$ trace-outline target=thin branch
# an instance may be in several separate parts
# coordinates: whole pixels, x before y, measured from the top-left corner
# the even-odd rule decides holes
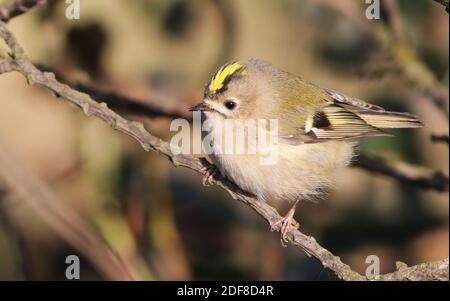
[[[432,135],[431,138],[432,142],[438,142],[447,143],[445,144],[449,145],[449,135]]]
[[[39,64],[35,64],[36,67],[45,72],[51,72],[55,74],[56,79],[79,91],[89,94],[92,98],[98,102],[100,100],[106,103],[110,108],[138,116],[144,116],[150,118],[161,117],[174,119],[179,118],[189,120],[193,117],[188,111],[188,107],[181,105],[171,106],[173,107],[164,106],[157,102],[145,99],[139,99],[123,95],[115,91],[102,89],[91,85],[80,82],[71,83],[60,73],[47,66]],[[0,63],[0,74],[4,68],[8,68],[11,66],[2,66]]]
[[[35,6],[37,5],[41,5],[45,4],[48,0],[17,0],[11,2],[7,5],[0,7],[0,20],[4,22],[7,22],[14,17],[25,13]]]
[[[448,258],[438,261],[428,262],[409,267],[405,263],[401,262],[396,262],[397,271],[379,276],[375,280],[392,281],[422,281],[426,279],[429,280],[434,279],[432,280],[448,281],[449,267],[449,259]],[[432,271],[433,275],[427,274]]]
[[[384,9],[387,13],[389,26],[390,26],[394,35],[397,40],[401,40],[405,39],[405,36],[404,25],[402,21],[402,17],[398,6],[398,2],[395,0],[383,0],[382,3]]]
[[[443,192],[449,192],[449,178],[440,171],[435,171],[430,175],[424,175],[417,170],[405,169],[401,169],[398,167],[388,164],[383,158],[377,157],[371,157],[361,154],[353,161],[353,165],[374,173],[380,174],[394,178],[401,182],[409,184],[426,189],[431,189]]]
[[[0,21],[0,35],[12,51],[12,59],[3,63],[11,66],[6,70],[16,70],[25,76],[29,83],[35,83],[47,88],[55,94],[66,99],[73,104],[81,108],[86,115],[98,117],[108,123],[111,127],[128,135],[138,141],[146,151],[153,150],[164,155],[177,166],[183,166],[203,174],[208,163],[192,156],[172,153],[169,143],[154,136],[147,131],[141,123],[129,121],[112,111],[104,104],[94,101],[89,95],[77,91],[57,81],[52,73],[43,72],[36,68],[25,56],[22,49],[4,23]],[[289,241],[316,258],[321,261],[324,267],[328,268],[335,272],[338,277],[344,280],[367,280],[367,278],[354,271],[337,257],[317,243],[315,239],[302,233],[297,229],[290,227],[288,234]],[[274,208],[264,202],[260,202],[253,196],[243,191],[234,184],[217,173],[212,180],[212,183],[222,187],[235,199],[247,204],[264,218],[270,225],[282,218]],[[426,266],[421,266],[417,269],[423,269],[425,277],[421,280],[441,279],[441,270],[437,276],[435,271],[430,269]],[[279,224],[275,230],[280,231]]]
[[[80,83],[78,83],[73,86],[80,91],[89,94],[96,101],[102,100],[112,109],[116,109],[125,112],[131,113],[138,116],[144,116],[152,118],[157,117],[163,117],[175,119],[180,118],[188,120],[192,119],[192,115],[188,113],[187,107],[181,106],[166,107],[156,103],[137,99],[125,96],[113,91],[105,91],[92,86]]]

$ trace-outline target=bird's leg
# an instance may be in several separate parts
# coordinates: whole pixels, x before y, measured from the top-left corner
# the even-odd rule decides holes
[[[279,224],[281,224],[280,231],[281,236],[280,240],[283,247],[286,247],[288,241],[287,236],[289,229],[290,226],[297,228],[299,227],[299,223],[294,220],[294,216],[297,204],[298,204],[299,200],[297,200],[291,208],[286,215],[276,222],[275,223],[271,223],[271,231],[274,231]]]
[[[216,166],[214,165],[210,165],[206,167],[204,167],[199,171],[204,174],[202,181],[203,186],[206,186],[211,184],[214,176],[217,172],[218,171]]]

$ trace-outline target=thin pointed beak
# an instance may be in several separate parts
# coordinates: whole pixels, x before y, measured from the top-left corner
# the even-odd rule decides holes
[[[196,105],[190,108],[189,107],[189,111],[212,111],[211,107],[206,103],[202,102],[202,103]]]

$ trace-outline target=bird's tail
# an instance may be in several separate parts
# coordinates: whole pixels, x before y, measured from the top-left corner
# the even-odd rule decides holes
[[[371,125],[378,128],[418,128],[423,126],[416,116],[412,114],[399,112],[379,111],[360,111],[356,114],[366,122]]]

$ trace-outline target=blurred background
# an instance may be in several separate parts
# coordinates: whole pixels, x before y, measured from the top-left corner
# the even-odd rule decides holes
[[[448,175],[448,142],[432,142],[431,135],[448,135],[449,27],[447,14],[442,6],[431,0],[382,1],[381,20],[366,20],[366,3],[360,0],[244,0],[135,0],[81,0],[80,20],[67,20],[65,1],[54,0],[10,21],[7,25],[23,46],[29,58],[43,69],[52,70],[60,80],[80,89],[91,89],[125,96],[141,104],[155,104],[174,111],[173,118],[160,118],[144,111],[118,106],[115,110],[130,119],[142,121],[150,132],[166,140],[174,134],[169,131],[170,120],[178,116],[189,116],[186,108],[201,101],[204,85],[217,67],[230,60],[252,57],[261,58],[319,85],[398,111],[408,111],[418,115],[426,126],[422,129],[394,131],[398,138],[381,137],[362,140],[357,150],[369,156],[379,156],[406,172],[429,176],[436,172]],[[268,224],[256,213],[217,187],[202,187],[200,175],[186,169],[173,167],[166,158],[153,152],[145,152],[134,140],[111,129],[102,121],[84,116],[80,110],[56,98],[45,89],[31,85],[18,72],[0,75],[0,143],[14,158],[4,159],[0,168],[36,175],[56,195],[48,200],[23,200],[19,193],[8,189],[6,177],[0,177],[0,280],[65,280],[66,256],[73,254],[81,258],[81,279],[90,280],[127,278],[107,261],[111,256],[139,280],[335,280],[335,275],[294,247],[281,248],[278,233],[270,232]],[[312,235],[325,247],[363,275],[368,255],[378,255],[382,273],[393,271],[397,260],[411,265],[449,257],[448,182],[445,189],[427,189],[355,167],[346,169],[335,189],[318,204],[304,203],[299,206],[296,217],[304,233]],[[95,236],[99,243],[86,244],[82,238]],[[63,234],[67,224],[72,225],[76,234]],[[28,186],[27,175],[23,175],[21,185]]]

